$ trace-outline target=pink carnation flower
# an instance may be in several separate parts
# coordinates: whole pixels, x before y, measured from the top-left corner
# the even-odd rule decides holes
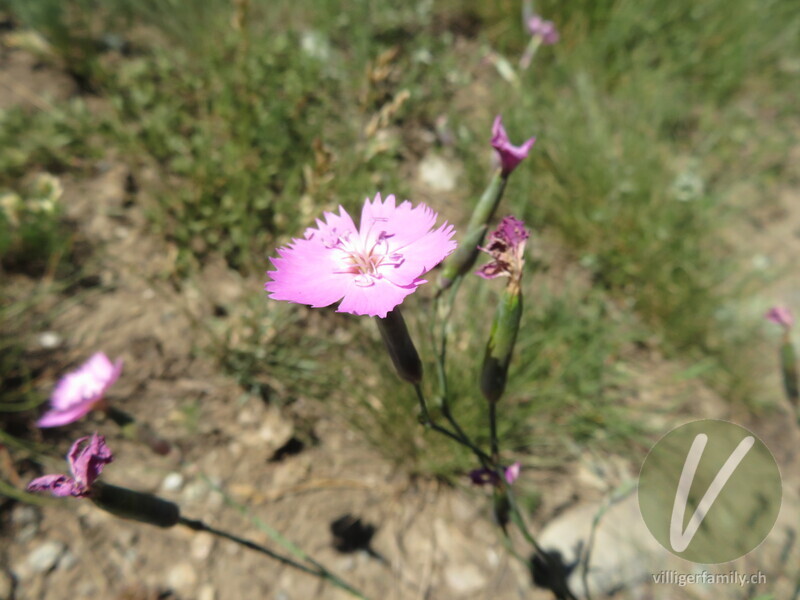
[[[37,425],[42,428],[66,425],[79,419],[89,412],[103,397],[108,388],[118,379],[122,368],[122,361],[118,360],[114,363],[103,353],[96,353],[85,363],[75,371],[66,375],[58,382],[50,400],[50,409],[38,420]]]
[[[105,443],[105,437],[96,433],[90,437],[83,437],[74,442],[67,456],[72,477],[61,474],[46,475],[35,479],[27,485],[27,491],[49,491],[52,495],[60,497],[70,496],[79,497],[85,497],[89,495],[92,485],[102,472],[104,465],[113,461],[113,455]],[[88,445],[81,447],[88,439]]]
[[[388,196],[384,202],[378,193],[373,201],[365,200],[358,229],[347,212],[340,205],[338,214],[325,212],[325,221],[317,219],[317,227],[307,229],[303,239],[293,239],[288,246],[276,249],[280,257],[270,259],[276,270],[266,272],[270,279],[264,286],[271,298],[319,307],[327,306],[341,300],[337,311],[383,318],[426,280],[421,278],[455,249],[454,228],[446,223],[433,230],[438,215],[424,204],[413,207],[407,200],[396,206],[394,195]]]
[[[512,172],[523,159],[527,157],[536,140],[535,137],[529,139],[520,146],[516,146],[512,145],[502,123],[502,118],[498,115],[493,122],[491,145],[496,151],[499,158],[503,174],[507,176]]]
[[[555,25],[552,21],[542,19],[540,15],[533,15],[528,20],[526,24],[529,32],[532,36],[540,38],[542,45],[551,45],[557,43],[560,37]]]
[[[766,313],[765,318],[774,323],[781,326],[785,329],[788,330],[792,328],[794,321],[793,314],[787,307],[781,306],[775,306]]]

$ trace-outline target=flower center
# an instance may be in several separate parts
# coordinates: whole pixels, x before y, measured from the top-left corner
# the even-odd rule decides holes
[[[405,260],[402,255],[391,251],[389,240],[392,236],[381,230],[371,244],[367,243],[370,237],[368,231],[366,236],[347,233],[341,236],[337,236],[331,247],[343,251],[345,268],[343,272],[353,275],[356,285],[366,287],[374,285],[375,280],[383,277],[381,269],[388,267],[399,267]]]

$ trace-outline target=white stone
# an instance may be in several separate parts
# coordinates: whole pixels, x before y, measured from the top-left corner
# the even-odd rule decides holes
[[[70,570],[76,565],[78,561],[76,556],[71,552],[68,549],[62,556],[58,563],[57,568],[60,570]],[[2,598],[1,594],[0,598]]]
[[[201,562],[208,558],[214,545],[214,538],[210,533],[204,532],[195,533],[190,545],[190,553],[192,558],[197,561]]]
[[[11,514],[11,519],[12,523],[19,527],[30,524],[35,524],[38,520],[38,512],[35,507],[28,505],[20,504],[14,508]]]
[[[30,540],[34,538],[38,532],[38,525],[35,523],[29,523],[20,529],[17,535],[17,541],[22,544],[26,543]]]
[[[163,480],[161,485],[161,489],[166,492],[174,492],[179,490],[183,486],[184,478],[180,473],[176,472],[171,472]]]
[[[54,568],[66,548],[65,544],[59,541],[49,540],[36,547],[27,557],[25,561],[25,566],[27,571],[32,574],[47,572]]]
[[[434,191],[445,192],[453,191],[456,187],[457,175],[457,169],[450,163],[440,156],[433,154],[427,154],[418,165],[418,177],[421,182]]]
[[[604,597],[616,588],[632,589],[648,580],[651,574],[662,570],[673,558],[671,554],[664,550],[648,530],[640,513],[636,493],[631,493],[606,509],[603,502],[580,505],[565,512],[545,527],[539,537],[539,542],[545,550],[557,550],[566,564],[575,563],[580,548],[584,553],[591,535],[595,518],[601,515],[595,530],[586,581],[591,597]],[[583,565],[579,564],[573,571],[568,581],[571,589],[578,598],[588,597],[583,582]]]
[[[40,334],[39,335],[37,340],[39,345],[43,348],[47,349],[51,349],[59,347],[63,341],[62,337],[57,333],[53,331],[47,331]]]
[[[205,498],[209,491],[208,485],[203,481],[198,479],[187,484],[183,491],[182,495],[186,503],[194,503],[199,502]]]
[[[486,578],[476,566],[471,564],[453,565],[448,566],[445,570],[445,578],[449,587],[458,594],[473,597],[474,594],[485,586],[487,582]]]
[[[185,593],[187,591],[194,587],[197,582],[197,575],[192,565],[187,562],[181,562],[170,569],[167,575],[167,582],[169,586]]]
[[[210,584],[204,584],[199,590],[197,596],[197,600],[216,600],[217,596],[214,587]]]

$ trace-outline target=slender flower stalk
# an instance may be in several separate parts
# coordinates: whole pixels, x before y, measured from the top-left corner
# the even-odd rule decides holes
[[[445,263],[438,281],[439,287],[439,293],[451,287],[455,281],[461,277],[469,271],[475,263],[479,254],[479,248],[489,227],[485,223],[468,230],[458,249]],[[499,172],[496,179],[500,181]]]
[[[775,306],[766,313],[765,318],[771,322],[780,326],[783,330],[783,337],[779,354],[784,389],[788,399],[798,413],[798,418],[800,421],[800,376],[798,372],[798,365],[797,354],[791,339],[791,334],[794,324],[794,316],[789,308],[781,306]]]
[[[793,345],[790,341],[786,341],[781,346],[780,355],[784,389],[787,397],[791,403],[796,409],[800,409],[800,379],[797,366],[798,362],[796,352]]]

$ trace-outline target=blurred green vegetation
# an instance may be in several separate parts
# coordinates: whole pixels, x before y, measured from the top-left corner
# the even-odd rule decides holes
[[[572,441],[624,443],[640,429],[619,406],[616,367],[626,344],[655,338],[668,353],[716,365],[707,374],[725,390],[744,398],[750,388],[741,340],[749,331],[720,317],[746,282],[722,239],[731,214],[749,207],[730,203],[734,187],[746,180],[766,203],[788,179],[789,122],[796,101],[791,79],[800,67],[800,14],[790,0],[538,1],[535,10],[556,23],[562,42],[540,49],[531,67],[510,80],[489,65],[515,65],[528,41],[518,1],[413,1],[395,5],[367,0],[226,0],[177,2],[170,0],[5,0],[0,6],[51,44],[50,58],[74,76],[82,89],[107,100],[107,110],[88,114],[81,101],[58,103],[48,111],[0,113],[0,185],[14,192],[29,172],[73,170],[102,147],[116,150],[134,165],[154,166],[159,176],[147,209],[159,233],[178,245],[184,278],[210,255],[222,255],[230,266],[248,275],[263,273],[274,247],[299,234],[322,210],[341,204],[351,210],[376,191],[411,196],[414,164],[431,148],[462,161],[465,175],[457,192],[474,199],[488,180],[489,130],[493,116],[501,113],[515,143],[536,134],[537,146],[511,179],[502,211],[522,216],[534,230],[552,233],[567,249],[569,261],[587,273],[593,288],[561,295],[537,286],[542,276],[533,274],[508,399],[500,416],[505,446],[537,456],[559,456]],[[445,475],[468,467],[468,458],[419,432],[412,394],[395,385],[369,323],[312,317],[303,309],[270,303],[261,295],[235,311],[238,321],[219,324],[217,351],[221,364],[251,390],[273,399],[334,397],[347,407],[349,418],[388,455],[401,461],[413,457],[415,470]],[[473,384],[486,332],[462,325],[453,342],[451,380],[467,430],[484,437],[485,408]],[[462,293],[461,323],[482,323],[493,302],[492,287],[477,282]],[[11,252],[8,218],[0,221],[0,253]],[[419,346],[427,336],[425,315],[413,319]],[[55,229],[37,233],[40,239],[57,239],[63,232],[56,217]],[[467,208],[449,217],[463,224],[469,216]],[[407,318],[426,305],[412,298]],[[45,241],[38,247],[56,253]]]

